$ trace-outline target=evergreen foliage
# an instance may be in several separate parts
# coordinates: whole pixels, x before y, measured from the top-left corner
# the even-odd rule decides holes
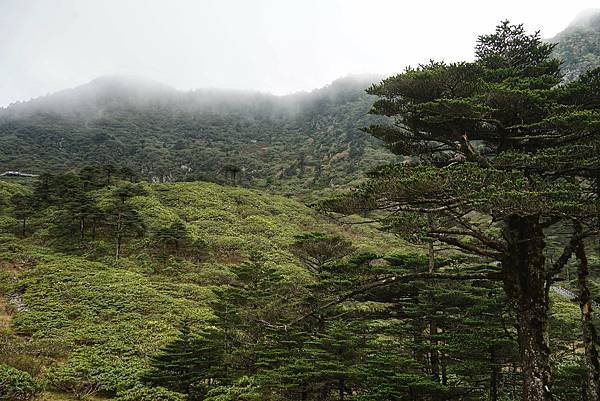
[[[32,400],[41,392],[42,386],[39,384],[27,373],[3,364],[0,367],[0,400],[5,401],[28,401]]]
[[[119,393],[115,401],[186,401],[187,397],[179,393],[173,392],[161,387],[148,387],[138,386]]]
[[[512,25],[506,21],[501,23],[493,34],[480,36],[476,48],[477,61],[450,64],[433,62],[389,78],[369,89],[369,93],[379,96],[371,112],[394,118],[393,124],[373,125],[367,131],[384,141],[394,152],[411,158],[412,162],[382,168],[371,174],[371,180],[347,196],[324,203],[327,209],[349,214],[384,210],[385,216],[381,220],[387,228],[408,237],[435,240],[469,255],[479,256],[486,262],[498,261],[501,274],[488,277],[502,280],[508,299],[516,314],[523,378],[523,400],[548,400],[552,398],[548,340],[548,287],[574,252],[574,244],[595,231],[572,233],[553,265],[546,263],[545,231],[575,219],[595,222],[598,216],[598,198],[589,185],[600,172],[596,150],[600,139],[600,113],[596,101],[596,82],[600,70],[593,70],[566,86],[557,86],[561,79],[559,61],[551,57],[553,46],[543,42],[537,33],[529,36],[521,25]]]
[[[121,401],[429,401],[598,400],[600,377],[594,312],[598,292],[597,257],[600,114],[600,69],[591,69],[566,83],[553,55],[560,49],[518,26],[503,21],[492,34],[478,37],[475,62],[429,62],[371,86],[368,95],[360,94],[362,82],[343,81],[317,92],[274,100],[269,96],[181,93],[153,84],[140,91],[112,79],[8,108],[0,118],[0,164],[22,163],[44,173],[36,178],[0,178],[0,400],[33,400],[47,383],[43,400],[110,399]],[[240,187],[250,185],[295,191],[353,182],[370,165],[400,160],[405,162],[374,169],[363,184],[311,209],[293,199]],[[231,185],[202,182],[137,183],[138,178],[162,181],[199,178],[196,173]],[[373,138],[361,137],[355,126],[368,124]],[[380,140],[396,155],[375,149]],[[24,156],[17,161],[10,152],[16,150]],[[81,167],[83,159],[99,164]],[[364,117],[373,100],[372,117]]]
[[[225,373],[222,369],[225,351],[224,335],[216,330],[194,331],[192,334],[188,325],[184,325],[177,339],[162,349],[160,354],[151,359],[153,370],[147,374],[144,380],[151,384],[161,386],[183,394],[189,394],[191,400],[203,399],[208,385],[223,383]]]

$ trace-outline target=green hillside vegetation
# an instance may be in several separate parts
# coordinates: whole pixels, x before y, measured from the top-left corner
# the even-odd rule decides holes
[[[34,177],[0,177],[0,401],[481,401],[599,401],[600,373],[596,314],[599,285],[600,67],[565,82],[555,52],[561,50],[505,20],[490,34],[477,38],[474,61],[450,63],[430,61],[369,86],[371,78],[347,78],[315,92],[282,97],[233,91],[180,92],[151,81],[104,77],[81,87],[12,106],[0,112],[0,168],[39,174]]]
[[[413,279],[396,286],[349,294],[351,290],[399,273],[421,275],[429,269],[425,250],[363,224],[341,226],[297,201],[265,192],[203,182],[153,184],[126,180],[127,171],[86,168],[76,173],[42,176],[35,180],[1,179],[1,296],[2,316],[0,358],[9,384],[18,378],[27,390],[19,399],[30,400],[35,393],[44,400],[113,399],[121,401],[268,400],[341,399],[357,393],[370,400],[402,399],[407,394],[420,394],[418,400],[449,396],[475,401],[491,393],[518,395],[520,383],[512,317],[498,285],[474,278],[461,282]],[[578,308],[571,300],[554,297],[551,333],[557,358],[557,391],[566,395],[580,390],[581,354],[577,338]],[[436,274],[445,272],[487,275],[491,267],[451,252],[436,250]],[[324,303],[333,306],[318,311]]]
[[[0,220],[3,235],[1,259],[3,324],[1,356],[3,363],[29,373],[55,390],[80,396],[97,393],[108,395],[134,387],[148,368],[149,358],[176,336],[184,321],[196,327],[210,327],[215,317],[212,305],[217,299],[215,291],[229,284],[236,275],[231,268],[257,257],[265,267],[279,272],[284,280],[299,289],[314,280],[289,248],[296,236],[308,232],[336,233],[353,242],[361,252],[386,252],[399,242],[363,227],[348,229],[326,222],[313,211],[297,201],[256,191],[210,183],[134,184],[116,178],[108,185],[103,178],[86,182],[82,175],[67,174],[62,176],[43,176],[33,188],[11,180],[0,181],[3,204]],[[114,213],[114,203],[120,204],[122,198],[135,213],[144,232],[124,236],[120,258],[115,260],[116,235],[105,214]],[[21,195],[36,200],[25,225],[24,237],[19,210]],[[82,204],[73,205],[84,199],[88,202],[83,235],[80,231]],[[72,198],[77,190],[83,190],[77,202]],[[44,186],[44,181],[52,183],[51,187]]]
[[[104,77],[78,88],[11,106],[0,113],[0,170],[16,170],[34,173],[66,171],[70,168],[93,164],[111,164],[129,167],[137,176],[150,181],[167,181],[199,179],[271,189],[292,193],[350,183],[362,177],[364,172],[375,166],[396,160],[375,139],[359,130],[373,120],[367,113],[373,101],[363,90],[378,78],[372,77],[352,77],[341,79],[322,89],[283,97],[254,93],[216,90],[210,91],[179,92],[156,83],[120,77]]]

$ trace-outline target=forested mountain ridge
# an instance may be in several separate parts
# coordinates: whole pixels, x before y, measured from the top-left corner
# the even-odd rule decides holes
[[[129,168],[143,180],[168,181],[202,179],[293,193],[353,183],[372,168],[398,159],[385,149],[378,140],[360,130],[374,122],[375,117],[368,114],[375,98],[364,93],[366,88],[380,80],[380,75],[342,77],[326,87],[310,92],[279,96],[255,92],[215,89],[206,89],[184,92],[159,83],[134,77],[114,76],[100,77],[87,84],[28,101],[16,103],[0,111],[0,170],[17,170],[32,173],[55,172],[92,164],[111,164]],[[600,12],[588,11],[577,18],[563,31],[548,41],[558,43],[553,54],[563,60],[562,70],[567,81],[600,63]]]
[[[579,14],[567,28],[548,41],[552,43],[558,43],[553,54],[563,61],[562,69],[565,81],[571,81],[581,74],[590,69],[600,65],[600,9],[594,9],[592,10],[587,10]]]
[[[379,78],[374,76],[357,76],[336,80],[330,85],[315,91],[279,97],[267,94],[226,90],[201,90],[182,92],[155,82],[127,77],[101,77],[86,85],[22,103],[13,104],[0,112],[0,170],[21,170],[34,173],[63,170],[88,164],[112,164],[129,167],[141,178],[156,181],[167,181],[197,179],[240,183],[244,185],[278,189],[321,188],[350,182],[371,168],[395,159],[377,140],[359,130],[374,120],[367,114],[374,99],[363,90]]]

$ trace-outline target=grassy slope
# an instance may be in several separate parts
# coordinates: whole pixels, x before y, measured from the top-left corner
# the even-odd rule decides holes
[[[194,239],[203,239],[211,248],[210,256],[200,264],[173,259],[158,263],[147,252],[149,239],[140,239],[129,243],[125,250],[126,257],[116,263],[112,256],[112,243],[98,242],[88,248],[89,252],[79,255],[67,255],[42,244],[47,241],[42,231],[25,241],[8,234],[0,238],[0,264],[4,282],[1,288],[5,299],[5,317],[11,317],[11,327],[2,333],[1,357],[17,367],[44,375],[47,368],[60,365],[91,370],[93,374],[103,376],[111,391],[133,382],[146,366],[150,355],[174,336],[179,322],[183,319],[207,323],[211,317],[211,310],[208,304],[214,297],[212,290],[228,274],[228,266],[245,261],[251,252],[260,252],[269,263],[281,270],[291,280],[310,280],[309,276],[288,249],[295,235],[307,231],[341,232],[352,238],[360,249],[381,252],[391,251],[401,245],[391,237],[376,233],[367,227],[345,229],[326,220],[304,205],[294,200],[257,191],[206,183],[178,183],[174,184],[147,184],[148,195],[134,198],[133,202],[140,207],[150,232],[182,220]],[[0,181],[0,191],[12,193],[23,190],[19,185]],[[5,216],[0,221],[4,233],[16,222]],[[99,203],[106,194],[100,191],[97,195]],[[18,312],[17,307],[20,302],[24,309]]]

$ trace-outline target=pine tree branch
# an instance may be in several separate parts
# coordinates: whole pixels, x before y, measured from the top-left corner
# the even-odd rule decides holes
[[[481,231],[481,230],[466,220],[458,213],[450,211],[458,223],[465,228],[472,234],[468,234],[477,239],[483,243],[487,246],[500,252],[505,252],[507,249],[506,245],[499,241],[494,239]]]
[[[344,302],[358,295],[366,293],[372,290],[387,287],[387,286],[416,279],[427,279],[462,280],[502,280],[502,275],[500,272],[496,273],[445,273],[423,272],[421,273],[409,273],[381,278],[371,283],[365,285],[358,289],[346,293],[314,309],[310,312],[294,320],[285,326],[286,327],[296,324],[314,315],[319,312]]]
[[[500,260],[504,254],[500,252],[489,250],[476,245],[470,244],[465,243],[454,237],[450,236],[446,234],[441,234],[431,233],[430,235],[440,241],[448,245],[451,245],[460,249],[464,251],[482,256],[491,258],[496,260]]]

